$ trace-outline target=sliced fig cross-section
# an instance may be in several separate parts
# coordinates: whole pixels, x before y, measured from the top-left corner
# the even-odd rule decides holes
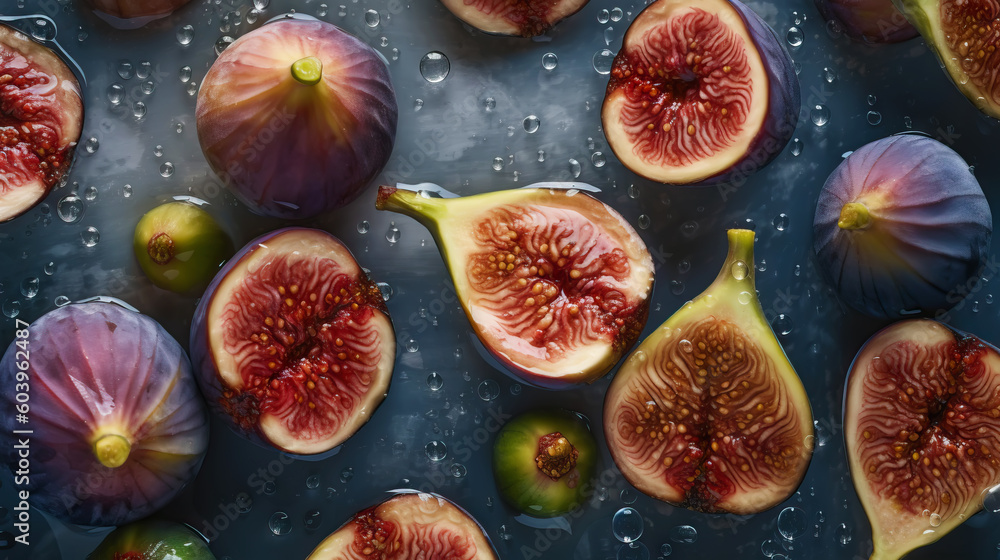
[[[534,188],[510,190],[460,198],[432,198],[421,193],[382,186],[377,201],[378,208],[401,212],[420,221],[432,232],[450,270],[458,296],[475,332],[487,350],[518,376],[534,385],[559,389],[575,383],[590,382],[607,373],[636,341],[647,317],[654,270],[650,254],[638,234],[617,212],[594,198],[574,189]]]
[[[586,5],[589,0],[441,0],[443,5],[455,15],[468,24],[487,33],[528,37],[542,35],[560,21],[576,13]]]
[[[339,445],[363,425],[386,396],[396,353],[393,331],[379,288],[365,275],[347,248],[338,240],[324,231],[304,228],[288,228],[259,237],[242,249],[216,276],[196,310],[191,337],[192,358],[203,390],[211,405],[243,435],[289,453],[306,455],[325,452]]]
[[[852,479],[871,524],[874,545],[873,560],[897,560],[912,550],[938,540],[983,507],[982,494],[1000,483],[1000,356],[997,349],[979,339],[931,320],[917,319],[895,323],[874,335],[857,354],[848,376],[844,412],[845,434]]]
[[[659,499],[698,511],[746,514],[760,512],[788,498],[800,483],[811,458],[813,426],[810,404],[802,385],[764,317],[754,288],[753,230],[730,230],[730,252],[715,283],[673,315],[631,354],[612,382],[605,399],[604,428],[611,455],[626,479],[642,492]]]
[[[609,145],[625,167],[648,179],[670,184],[715,183],[746,177],[767,164],[782,150],[796,128],[801,94],[791,61],[774,33],[754,12],[736,0],[658,0],[644,9],[631,24],[613,64],[602,111],[602,120]]]

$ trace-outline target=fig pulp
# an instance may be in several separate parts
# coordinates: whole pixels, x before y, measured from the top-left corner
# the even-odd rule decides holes
[[[598,451],[596,442],[584,418],[577,413],[564,410],[554,409],[534,411],[522,414],[507,422],[498,434],[493,450],[493,472],[500,494],[511,506],[528,515],[545,518],[562,515],[581,505],[586,496],[584,491],[594,474]]]
[[[182,347],[154,320],[112,303],[83,303],[57,308],[15,333],[15,338],[0,363],[0,381],[12,390],[1,392],[5,414],[0,415],[4,460],[11,470],[28,469],[31,476],[24,476],[32,505],[68,522],[93,526],[120,525],[149,515],[168,503],[198,472],[208,444],[208,417]],[[19,430],[30,430],[30,470],[19,453]],[[30,400],[30,410],[22,404]]]
[[[602,110],[602,121],[609,145],[626,168],[650,180],[674,184],[711,184],[728,181],[742,181],[776,157],[791,137],[797,124],[800,104],[800,87],[790,58],[772,29],[748,7],[735,0],[658,0],[645,8],[633,21],[614,60]]]
[[[863,313],[877,317],[900,317],[914,313],[943,314],[967,295],[970,279],[977,278],[989,252],[992,224],[991,211],[984,193],[968,165],[958,154],[940,142],[924,136],[907,134],[878,140],[855,151],[840,164],[827,180],[819,197],[814,223],[814,247],[819,264],[846,304]]]
[[[955,85],[979,110],[995,118],[1000,118],[1000,83],[996,80],[1000,67],[1000,55],[996,52],[1000,38],[1000,13],[994,0],[894,0],[896,5],[916,28],[936,54]]]
[[[271,22],[239,38],[221,54],[206,75],[198,94],[196,117],[199,140],[209,164],[241,202],[258,214],[288,219],[309,218],[351,203],[387,163],[395,138],[398,109],[387,66],[379,54],[362,41],[331,24],[298,16]]]
[[[165,521],[148,519],[136,522],[116,529],[106,536],[99,546],[87,556],[87,560],[216,560],[204,539],[184,525]]]
[[[589,0],[441,0],[444,6],[462,20],[473,27],[489,33],[527,37],[542,35],[561,20],[574,14],[584,7]]]
[[[0,222],[12,219],[26,212],[42,200],[60,180],[70,167],[74,150],[82,130],[83,106],[79,83],[70,69],[54,52],[18,31],[0,23]]]
[[[615,210],[576,189],[532,188],[503,191],[460,198],[433,198],[424,193],[382,186],[376,204],[379,209],[397,211],[417,219],[432,232],[448,266],[459,298],[474,330],[486,349],[514,374],[533,385],[564,389],[572,384],[590,382],[606,374],[637,340],[647,318],[654,271],[651,255],[634,229]]]
[[[895,43],[910,39],[918,35],[917,31],[896,8],[890,0],[815,0],[816,6],[827,21],[836,22],[851,39],[871,43]]]
[[[913,549],[936,541],[982,508],[984,492],[1000,483],[1000,356],[996,348],[973,336],[928,319],[913,319],[893,324],[874,335],[860,350],[848,374],[844,411],[845,437],[853,482],[871,524],[874,548],[871,560],[897,560]]]
[[[497,560],[483,530],[473,518],[445,498],[432,494],[412,492],[397,494],[384,502],[356,514],[353,519],[322,541],[306,560],[385,560],[425,559]]]
[[[776,505],[792,494],[803,478],[811,456],[813,428],[811,408],[805,390],[764,317],[754,289],[753,230],[729,230],[729,254],[717,279],[708,289],[674,314],[629,356],[610,385],[605,399],[604,430],[612,457],[627,480],[639,490],[655,498],[695,510],[744,514],[756,513]]]
[[[245,437],[292,454],[308,455],[326,452],[340,444],[362,427],[386,395],[395,357],[395,338],[382,295],[341,242],[325,231],[303,228],[287,228],[261,236],[245,246],[216,275],[196,309],[189,345],[200,385],[213,410]]]

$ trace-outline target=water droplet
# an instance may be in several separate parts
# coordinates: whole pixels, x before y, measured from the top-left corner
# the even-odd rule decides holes
[[[532,134],[538,131],[540,124],[540,120],[537,116],[533,115],[528,115],[523,121],[523,128],[527,133]]]
[[[138,101],[133,104],[133,116],[138,120],[142,120],[145,116],[147,111],[145,103]]]
[[[617,552],[616,560],[649,560],[650,556],[648,548],[642,542],[631,542],[620,546]]]
[[[544,54],[541,60],[543,69],[550,71],[553,70],[557,67],[558,63],[558,58],[556,54],[550,52]]]
[[[48,276],[52,276],[55,272],[56,266],[54,262],[51,261],[44,265],[43,270],[44,274]]]
[[[869,124],[875,126],[879,125],[882,121],[882,116],[880,112],[874,111],[869,111],[867,115],[867,119]]]
[[[670,290],[672,294],[677,296],[681,295],[684,291],[685,287],[682,281],[676,280],[672,280],[670,284]]]
[[[681,544],[692,544],[696,542],[698,537],[697,531],[693,526],[687,525],[680,525],[682,526],[677,526],[671,529],[670,534],[670,538],[673,542]]]
[[[794,138],[791,144],[791,154],[796,157],[801,155],[804,145],[804,143],[798,138]]]
[[[610,74],[614,58],[614,53],[608,49],[603,49],[595,54],[593,58],[593,67],[598,74],[605,75]]]
[[[762,542],[761,547],[761,551],[764,556],[768,558],[773,558],[777,554],[782,551],[781,547],[778,543],[771,539],[767,539]]]
[[[591,161],[595,168],[599,168],[603,167],[606,163],[606,158],[603,153],[598,151],[592,154]]]
[[[500,393],[500,386],[496,381],[487,379],[480,383],[478,387],[478,396],[484,401],[488,402],[492,401],[498,397]]]
[[[365,12],[364,19],[367,26],[371,28],[374,28],[378,26],[380,22],[380,17],[379,12],[373,9],[370,9]]]
[[[625,507],[615,513],[612,520],[612,530],[616,539],[624,543],[629,543],[639,539],[643,533],[644,525],[642,517],[637,510],[630,507]]]
[[[386,240],[391,244],[394,244],[398,242],[400,238],[400,230],[395,226],[394,222],[391,222],[387,231],[385,235]]]
[[[773,219],[772,224],[777,231],[781,232],[785,231],[788,227],[789,223],[789,219],[788,215],[784,213],[780,213]]]
[[[750,303],[753,299],[753,295],[749,292],[743,291],[738,294],[738,302],[745,305]]]
[[[57,202],[57,213],[61,220],[67,223],[74,223],[79,221],[83,216],[85,212],[85,205],[83,201],[75,195],[71,194],[64,197]]]
[[[617,22],[621,20],[624,14],[621,8],[616,7],[611,10],[610,14],[610,18],[612,22]]]
[[[502,170],[504,166],[505,162],[502,157],[495,157],[492,163],[492,169],[498,172]]]
[[[322,522],[322,515],[320,511],[316,510],[312,510],[307,512],[304,516],[303,522],[305,529],[310,531],[318,529]]]
[[[99,140],[95,137],[90,137],[84,144],[84,148],[88,154],[93,154],[97,152],[100,145]]]
[[[278,511],[271,515],[268,522],[268,526],[273,534],[279,536],[287,534],[292,530],[292,524],[288,515],[284,512]]]
[[[874,94],[870,94],[869,96],[868,94],[867,101],[869,106],[874,106],[877,102],[877,98]]]
[[[545,161],[546,155],[545,151],[543,150],[538,150],[537,157],[537,161],[541,163]]]
[[[737,261],[732,264],[731,269],[732,276],[737,280],[743,280],[748,277],[749,271],[749,267],[745,262],[741,261]]]
[[[418,98],[414,100],[414,104],[413,107],[415,112],[419,111],[422,109],[424,105],[424,100]]]
[[[793,324],[791,319],[785,314],[778,314],[775,318],[772,325],[773,328],[776,333],[782,336],[788,336],[793,330]]]
[[[799,508],[795,507],[786,507],[778,514],[777,523],[777,528],[780,535],[785,539],[791,541],[801,537],[806,534],[808,522],[805,512]]]
[[[910,129],[912,129],[913,124],[912,123],[912,118],[909,116],[904,116],[903,120],[905,128]]]
[[[234,41],[234,37],[227,35],[223,35],[218,38],[215,43],[214,48],[216,55],[221,55],[223,51],[225,51]]]
[[[170,162],[164,162],[159,169],[160,175],[166,178],[172,176],[174,172],[174,165]]]
[[[464,478],[468,473],[467,469],[462,463],[456,463],[450,466],[450,472],[454,478]]]
[[[276,493],[277,489],[277,484],[273,481],[266,481],[262,489],[264,494],[268,495],[272,495]]]
[[[341,471],[340,478],[341,483],[345,484],[351,481],[354,475],[354,471],[352,467],[347,467]]]
[[[498,536],[504,541],[509,541],[513,539],[513,535],[510,531],[506,526],[502,524],[498,530]]]
[[[253,0],[253,5],[256,10],[262,11],[267,9],[270,0]]]
[[[937,513],[932,513],[929,518],[929,522],[932,527],[936,527],[940,526],[943,520],[941,515]]]
[[[176,39],[180,45],[186,45],[190,44],[193,40],[195,34],[195,30],[192,25],[188,24],[183,26],[179,28],[176,34]]]
[[[836,70],[829,67],[825,67],[823,71],[823,76],[826,82],[832,85],[836,81],[838,76]]]
[[[639,189],[635,184],[630,184],[627,190],[629,198],[636,199],[639,197]]]
[[[422,76],[425,80],[431,83],[437,83],[443,81],[448,75],[450,71],[450,60],[442,53],[435,50],[424,55],[421,59],[419,65],[419,69]]]
[[[17,300],[6,300],[2,306],[2,312],[6,317],[10,318],[14,318],[18,316],[20,312],[20,302]]]
[[[151,62],[147,61],[141,61],[135,73],[136,78],[143,80],[148,78],[152,71],[152,66]]]
[[[58,307],[62,307],[69,304],[72,301],[68,297],[60,295],[54,299],[54,304]]]
[[[483,105],[485,112],[492,112],[496,106],[496,102],[495,98],[491,97],[484,98]]]
[[[431,371],[427,378],[427,384],[429,388],[433,391],[437,391],[441,389],[444,383],[443,376],[436,372]]]
[[[408,352],[412,353],[416,353],[419,349],[419,343],[413,339],[409,339],[405,344],[405,348]]]
[[[190,81],[194,72],[190,66],[184,66],[179,69],[178,74],[179,78],[182,83],[186,83]]]
[[[435,440],[425,444],[425,453],[430,460],[437,462],[443,460],[447,455],[447,447],[445,443],[439,440]]]
[[[357,231],[361,234],[367,234],[370,229],[370,223],[366,220],[362,220],[364,221],[359,222],[357,226]]]
[[[131,62],[123,59],[119,63],[117,68],[117,72],[120,77],[124,80],[132,79],[131,78],[133,75],[133,66]]]
[[[318,475],[312,475],[306,478],[305,484],[308,489],[314,489],[318,488],[320,481]]]
[[[198,86],[197,82],[192,81],[187,84],[185,89],[187,94],[192,97],[196,95],[198,91]]]
[[[107,98],[112,105],[119,105],[124,100],[125,94],[125,89],[121,84],[113,83],[107,88]]]
[[[644,230],[649,228],[651,224],[651,220],[649,215],[645,214],[641,214],[638,218],[638,222],[637,224],[640,229]]]
[[[840,523],[835,531],[835,537],[837,542],[843,546],[845,546],[851,542],[852,538],[852,531],[850,527],[845,523]]]
[[[24,279],[21,284],[20,289],[23,296],[29,299],[34,298],[38,293],[40,280],[36,277],[30,277]]]
[[[56,31],[55,26],[45,19],[37,19],[32,22],[30,32],[33,37],[41,41],[48,41],[54,39],[56,35]]]
[[[602,9],[599,13],[597,17],[597,21],[601,24],[605,24],[609,22],[610,18],[610,12],[606,9]]]
[[[512,384],[509,390],[511,394],[511,395],[516,396],[520,394],[522,390],[522,386],[517,383],[513,383],[515,384]]]
[[[682,351],[689,354],[693,352],[693,345],[691,341],[686,339],[683,339],[678,342],[678,345]]]
[[[579,178],[582,172],[582,167],[580,163],[576,159],[570,158],[568,161],[569,165],[569,169],[572,176],[575,179]]]
[[[789,45],[794,48],[800,47],[803,43],[804,39],[804,34],[800,28],[792,26],[788,31],[786,35],[786,39]]]
[[[91,226],[85,229],[81,234],[81,238],[84,246],[89,247],[93,247],[99,243],[100,237],[100,233],[96,227]]]
[[[672,552],[672,547],[669,543],[665,543],[661,545],[659,551],[660,555],[664,557],[670,556]]]
[[[829,108],[821,104],[817,104],[810,110],[810,118],[814,125],[821,127],[825,126],[829,122],[831,115]]]
[[[262,14],[260,10],[254,9],[250,9],[246,14],[245,18],[247,23],[252,25],[256,23]]]
[[[140,89],[144,95],[148,95],[152,94],[155,89],[155,84],[151,81],[145,81],[140,84]]]

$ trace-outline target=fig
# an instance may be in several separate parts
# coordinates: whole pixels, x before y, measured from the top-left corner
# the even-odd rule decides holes
[[[464,511],[443,497],[434,494],[409,492],[397,494],[377,505],[357,513],[352,519],[320,543],[306,560],[401,560],[413,558],[479,560],[497,560],[496,556],[483,530],[475,520]]]
[[[149,515],[168,503],[199,471],[208,443],[208,416],[183,349],[155,320],[112,303],[94,302],[67,305],[49,312],[29,325],[19,320],[14,339],[0,362],[0,382],[11,389],[2,392],[4,414],[0,416],[2,454],[19,487],[27,491],[32,505],[63,520],[80,525],[97,526],[121,525]]]
[[[919,34],[893,4],[891,0],[815,0],[815,4],[822,15],[828,22],[834,22],[852,39],[868,43],[895,43],[911,39]]]
[[[501,496],[515,509],[532,516],[545,518],[561,515],[581,506],[586,497],[584,490],[594,474],[598,453],[596,441],[590,431],[586,419],[577,413],[559,409],[547,409],[528,412],[514,418],[504,425],[498,434],[493,449],[493,473]]]
[[[146,18],[155,19],[166,16],[186,4],[191,0],[85,0],[86,4],[95,11],[112,17],[125,20],[136,18]]]
[[[544,34],[560,21],[576,13],[586,5],[589,0],[441,0],[443,5],[456,16],[466,23],[482,31],[493,34],[532,37]]]
[[[871,524],[874,547],[871,560],[897,560],[913,549],[935,542],[983,507],[984,492],[1000,483],[1000,356],[996,348],[975,337],[929,319],[909,319],[892,324],[874,335],[859,351],[848,374],[844,407],[845,441],[854,485]]]
[[[87,556],[87,560],[216,560],[205,540],[185,525],[161,520],[148,519],[129,524],[116,529],[106,536],[99,546]]]
[[[638,346],[614,377],[605,398],[604,429],[611,455],[626,479],[639,490],[655,498],[698,511],[745,515],[766,510],[791,496],[803,478],[812,454],[813,421],[810,403],[801,382],[766,321],[755,291],[753,254],[754,232],[749,230],[729,230],[729,253],[717,278],[707,290],[681,308]]]
[[[619,160],[634,173],[657,182],[675,184],[710,184],[742,180],[766,165],[778,155],[794,133],[800,108],[800,88],[791,59],[772,29],[750,9],[737,0],[659,0],[648,5],[629,26],[620,51],[614,59],[602,109],[602,121],[608,143]]]
[[[996,52],[998,38],[1000,18],[995,2],[988,0],[894,0],[896,7],[902,11],[936,54],[955,85],[982,112],[995,118],[1000,118],[1000,86],[996,79],[1000,61]]]
[[[849,155],[831,174],[820,193],[814,221],[814,248],[820,267],[846,304],[858,311],[874,317],[896,318],[917,313],[942,314],[961,300],[967,292],[967,281],[977,276],[989,252],[992,229],[991,209],[978,182],[965,161],[951,149],[936,140],[920,135],[904,134],[881,139],[866,145]]]
[[[200,386],[213,411],[244,437],[290,454],[313,455],[334,449],[363,426],[386,396],[395,358],[395,336],[379,287],[367,277],[348,249],[337,238],[321,230],[293,227],[266,234],[248,243],[215,276],[195,310],[190,341],[193,362]]]
[[[173,201],[156,207],[142,216],[135,229],[133,240],[133,251],[144,273],[157,287],[184,294],[195,295],[201,293],[226,259],[232,255],[234,249],[230,238],[206,210],[189,202]]]
[[[654,272],[651,256],[638,234],[615,210],[577,189],[551,188],[524,188],[457,198],[433,198],[426,193],[381,186],[376,201],[377,209],[397,211],[416,219],[431,231],[449,268],[456,292],[476,335],[490,354],[519,379],[540,387],[558,389],[591,382],[609,372],[639,337],[647,317]]]
[[[298,16],[278,19],[240,37],[222,53],[208,71],[199,90],[196,109],[196,124],[201,147],[212,168],[235,195],[255,213],[287,219],[306,219],[343,206],[355,199],[385,166],[394,145],[398,113],[396,98],[386,63],[369,45],[331,24]]]
[[[8,221],[28,211],[43,199],[61,179],[70,167],[74,151],[81,134],[83,117],[83,105],[79,83],[71,70],[52,50],[32,40],[28,36],[0,23],[0,222]]]

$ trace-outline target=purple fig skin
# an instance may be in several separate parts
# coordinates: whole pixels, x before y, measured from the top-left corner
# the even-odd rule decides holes
[[[909,23],[904,15],[896,9],[891,0],[815,0],[815,4],[825,20],[837,22],[849,38],[868,43],[895,43],[912,39],[918,35],[918,31]]]
[[[166,505],[198,472],[208,444],[208,418],[187,357],[180,345],[153,319],[111,303],[72,304],[49,312],[23,330],[28,338],[17,336],[0,362],[0,381],[9,389],[2,392],[0,444],[6,465],[18,476],[20,443],[28,440],[30,462],[19,488],[30,491],[30,504],[67,522],[89,526],[120,525],[148,516]],[[94,442],[101,434],[119,434],[131,442],[127,457],[119,467],[104,466],[95,455]],[[28,423],[16,422],[25,398],[17,395],[29,395]],[[15,434],[13,430],[32,430],[30,434]],[[26,353],[17,341],[27,341]]]

